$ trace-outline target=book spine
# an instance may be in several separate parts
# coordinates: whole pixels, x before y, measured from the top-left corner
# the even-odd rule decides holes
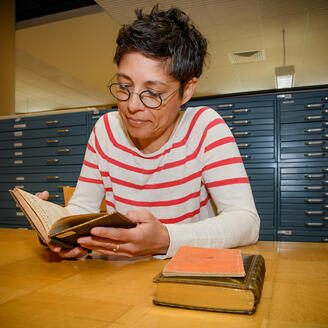
[[[251,265],[250,271],[251,269],[250,275],[249,288],[254,294],[254,306],[252,312],[253,314],[255,311],[256,307],[260,300],[262,292],[264,282],[265,272],[266,271],[265,266],[265,262],[263,256],[259,255],[255,255]]]

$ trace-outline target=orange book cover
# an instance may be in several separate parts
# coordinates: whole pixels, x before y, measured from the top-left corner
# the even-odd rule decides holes
[[[241,251],[237,249],[227,249],[205,248],[185,246],[181,246],[173,257],[164,268],[162,272],[164,276],[198,276],[229,277],[244,277],[245,273]]]

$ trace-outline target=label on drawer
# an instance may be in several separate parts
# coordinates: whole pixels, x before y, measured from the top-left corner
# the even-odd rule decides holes
[[[23,156],[23,152],[14,152],[14,156]]]
[[[16,216],[24,216],[24,213],[22,212],[16,212]]]
[[[26,124],[14,124],[14,128],[18,128],[16,129],[21,128],[26,128]]]
[[[14,147],[16,148],[24,146],[23,145],[23,143],[14,143]]]
[[[23,160],[15,160],[14,163],[16,165],[18,165],[23,164]]]
[[[23,181],[26,179],[22,176],[18,177],[16,177],[16,181]]]
[[[14,134],[15,137],[19,137],[23,136],[23,132],[21,131],[15,131]]]

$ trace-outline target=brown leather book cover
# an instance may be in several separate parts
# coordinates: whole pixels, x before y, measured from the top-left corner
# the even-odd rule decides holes
[[[36,231],[41,241],[45,243],[50,243],[62,246],[68,248],[73,248],[78,245],[77,240],[80,236],[89,235],[92,227],[99,226],[103,226],[119,228],[132,228],[137,225],[123,215],[117,212],[109,213],[103,213],[105,212],[77,215],[71,215],[67,209],[57,204],[43,200],[36,196],[30,193],[16,187],[12,190],[8,190],[29,221],[31,225]]]
[[[70,216],[62,218],[54,223],[52,227],[49,232],[50,242],[67,248],[78,246],[77,239],[82,236],[89,235],[92,228],[97,226],[101,226],[119,228],[132,228],[136,226],[136,224],[132,222],[127,218],[123,215],[117,212],[111,213],[100,213]]]
[[[164,268],[162,272],[164,276],[213,276],[222,277],[226,276],[231,277],[241,277],[245,276],[245,272],[241,252],[239,249],[228,249],[206,248],[186,246],[181,246],[174,256]]]
[[[153,301],[154,304],[173,307],[220,312],[251,314],[255,313],[256,309],[261,297],[264,282],[265,272],[265,262],[263,256],[257,255],[242,254],[243,262],[246,274],[244,277],[235,278],[227,277],[197,277],[193,276],[177,277],[165,277],[161,272],[155,277],[153,281],[156,285],[156,289]]]

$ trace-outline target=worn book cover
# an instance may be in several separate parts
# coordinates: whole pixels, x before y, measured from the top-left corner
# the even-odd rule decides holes
[[[241,252],[239,249],[228,249],[206,248],[186,246],[181,246],[174,256],[164,268],[162,272],[163,276],[215,276],[220,277],[224,276],[233,277],[241,277],[245,276],[245,272]]]
[[[186,276],[182,277],[175,276],[165,277],[161,271],[153,280],[156,285],[155,295],[153,300],[154,304],[182,308],[212,311],[251,314],[255,313],[258,304],[260,300],[264,282],[265,272],[265,262],[263,256],[242,254],[243,263],[246,275],[243,277],[204,277]]]
[[[62,246],[68,248],[72,248],[78,245],[77,240],[79,237],[90,234],[91,228],[97,226],[106,226],[120,228],[131,228],[137,226],[126,217],[118,212],[108,213],[101,212],[97,213],[77,215],[72,216],[66,208],[48,201],[43,200],[36,196],[19,188],[15,188],[9,191],[16,202],[21,209],[31,225],[37,232],[43,242]]]

